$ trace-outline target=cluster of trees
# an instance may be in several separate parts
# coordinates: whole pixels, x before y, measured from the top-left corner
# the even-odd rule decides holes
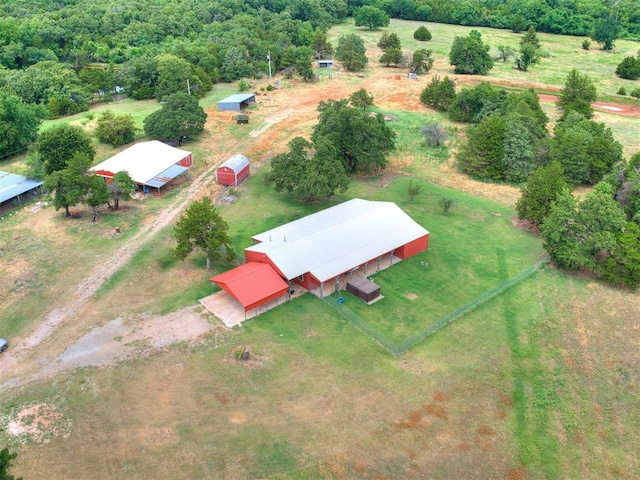
[[[149,0],[142,0],[131,6],[110,0],[98,4],[88,0],[71,2],[11,2],[0,7],[0,90],[17,96],[26,104],[43,108],[39,115],[54,118],[87,110],[91,101],[111,98],[116,92],[137,99],[155,98],[161,100],[174,93],[189,91],[192,96],[202,97],[216,81],[232,81],[247,77],[261,77],[268,71],[268,54],[273,68],[296,73],[308,80],[313,78],[311,59],[330,56],[332,48],[326,40],[326,29],[347,17],[347,4],[342,0],[283,0],[279,2],[219,2],[209,5],[199,0],[181,0],[170,5]]]
[[[318,107],[319,114],[318,123],[314,126],[310,141],[297,136],[289,144],[289,150],[274,157],[271,161],[271,177],[276,191],[284,191],[292,194],[299,201],[310,201],[333,195],[337,191],[345,191],[349,184],[349,175],[358,174],[368,174],[382,170],[387,166],[387,154],[395,147],[395,134],[386,124],[382,114],[370,116],[365,110],[367,106],[372,104],[373,98],[361,89],[348,99],[332,100],[320,103]]]
[[[612,283],[637,288],[640,283],[640,155],[635,155],[628,163],[620,162],[615,171],[607,175],[581,200],[573,195],[569,186],[563,179],[563,168],[557,161],[536,170],[522,191],[522,195],[517,205],[518,216],[539,225],[545,248],[554,262],[563,269],[588,269],[600,278]]]
[[[555,127],[553,136],[549,135],[547,128],[548,118],[541,108],[537,94],[532,90],[519,93],[509,93],[484,82],[456,93],[454,82],[449,77],[441,78],[436,75],[421,94],[420,99],[426,105],[447,113],[452,121],[470,123],[466,130],[466,135],[456,155],[458,169],[476,178],[519,183],[526,181],[536,168],[557,160],[562,167],[564,179],[571,185],[586,184],[594,185],[622,159],[622,147],[614,138],[610,129],[603,124],[591,120],[593,113],[591,104],[596,98],[596,90],[590,78],[574,70],[568,74],[565,85],[560,93],[557,105],[562,114]]]
[[[377,44],[383,51],[383,54],[378,61],[386,66],[408,66],[411,73],[420,74],[426,73],[432,68],[434,61],[431,50],[425,49],[419,49],[409,54],[403,53],[400,40],[397,34],[384,32]]]
[[[103,178],[90,173],[89,169],[96,154],[90,139],[80,126],[62,125],[45,130],[38,138],[28,159],[31,170],[30,176],[45,178],[44,188],[53,192],[53,203],[56,210],[64,208],[67,216],[71,215],[70,208],[84,202],[93,208],[93,221],[97,220],[97,210],[102,205],[114,203],[113,208],[118,209],[120,200],[128,200],[136,189],[136,185],[127,172],[118,172],[108,186]]]
[[[610,2],[606,0],[595,0],[587,2],[568,2],[560,3],[547,0],[538,2],[532,1],[508,0],[497,2],[488,2],[484,0],[469,0],[462,2],[452,2],[448,0],[403,0],[394,2],[382,0],[347,0],[348,10],[351,15],[364,5],[377,7],[393,18],[472,26],[479,26],[510,29],[516,32],[524,31],[531,26],[540,32],[586,36],[592,35],[594,39],[604,45],[608,38],[620,36],[637,39],[640,35],[640,15],[635,2]]]

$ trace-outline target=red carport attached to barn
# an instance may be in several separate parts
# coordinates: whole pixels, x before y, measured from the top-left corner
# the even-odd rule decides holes
[[[283,280],[270,265],[265,263],[249,262],[245,264],[211,278],[211,281],[217,285],[241,303],[246,312],[258,307],[287,294],[288,288],[288,283]]]
[[[237,186],[245,180],[250,175],[250,167],[249,160],[244,156],[240,154],[236,154],[219,166],[216,173],[217,179],[217,183],[226,186]]]

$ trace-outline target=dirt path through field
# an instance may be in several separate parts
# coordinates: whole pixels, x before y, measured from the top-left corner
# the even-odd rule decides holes
[[[222,159],[226,158],[236,151],[240,141],[237,141],[224,152],[218,155],[215,162],[211,162],[207,168],[194,179],[187,189],[178,196],[171,206],[163,210],[149,223],[143,226],[139,232],[91,272],[76,288],[73,296],[68,299],[63,306],[54,309],[48,313],[40,324],[26,337],[18,337],[12,341],[12,348],[4,353],[0,367],[0,387],[24,383],[24,381],[36,378],[39,374],[34,372],[34,363],[37,373],[40,362],[26,360],[38,346],[71,319],[79,316],[89,305],[91,299],[104,283],[125,265],[145,244],[155,234],[175,220],[189,202],[199,197],[210,184],[210,176]],[[17,378],[31,371],[32,377],[28,379]],[[51,368],[46,365],[41,369],[53,373]],[[192,337],[200,336],[201,332],[197,330]]]

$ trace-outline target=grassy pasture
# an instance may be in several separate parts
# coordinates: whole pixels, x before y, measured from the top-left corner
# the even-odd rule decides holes
[[[578,37],[540,33],[536,34],[541,44],[541,49],[548,57],[541,60],[540,64],[532,66],[528,72],[522,72],[516,69],[513,58],[506,62],[495,61],[494,67],[486,77],[468,76],[456,76],[460,83],[482,79],[508,86],[533,87],[540,91],[557,92],[564,83],[568,71],[573,68],[588,74],[595,82],[599,95],[614,95],[622,85],[628,90],[640,86],[639,81],[631,81],[618,78],[614,73],[617,65],[627,56],[635,56],[639,48],[638,42],[626,40],[616,40],[616,46],[613,52],[603,52],[594,41],[590,50],[582,50],[581,45],[585,37]],[[393,19],[388,28],[373,31],[360,27],[355,28],[350,21],[330,29],[329,38],[336,46],[340,36],[355,33],[363,38],[366,46],[375,55],[369,55],[369,63],[376,63],[381,52],[376,44],[384,31],[396,33],[399,37],[404,51],[413,51],[419,48],[431,49],[436,61],[432,72],[444,75],[454,75],[453,66],[449,65],[448,56],[455,36],[467,36],[472,28],[463,26],[399,20]],[[508,46],[517,51],[519,47],[519,43],[524,33],[516,34],[510,31],[480,27],[473,27],[482,34],[483,41],[491,47],[491,55],[495,57],[498,53],[497,47],[501,45]],[[431,32],[433,36],[432,40],[427,42],[418,42],[413,37],[414,30],[424,24]]]
[[[639,296],[547,268],[463,317],[396,359],[341,319],[324,303],[308,294],[229,331],[217,329],[197,345],[178,345],[166,351],[103,369],[87,368],[11,391],[0,403],[0,419],[22,406],[44,402],[56,405],[71,425],[68,437],[54,436],[49,443],[20,443],[0,430],[0,445],[8,444],[19,453],[16,474],[33,479],[46,471],[51,478],[268,478],[272,479],[459,478],[636,478],[640,472],[638,395],[640,354],[637,349]],[[539,240],[510,226],[512,210],[486,200],[424,183],[424,192],[411,204],[406,193],[407,179],[387,174],[355,182],[345,196],[306,206],[271,191],[261,168],[238,191],[239,201],[220,209],[231,224],[234,245],[238,250],[248,245],[252,234],[356,196],[395,201],[432,231],[431,250],[374,277],[398,300],[374,320],[393,334],[402,335],[419,325],[420,308],[445,311],[450,300],[462,302],[477,289],[479,293],[535,262],[541,253]],[[11,303],[1,296],[2,326],[10,325],[10,335],[24,331],[86,275],[87,270],[117,246],[110,236],[114,226],[129,222],[118,242],[125,240],[179,193],[177,189],[167,196],[132,205],[119,214],[104,214],[99,226],[64,220],[60,214],[12,218],[0,227],[1,267],[10,269],[10,280]],[[128,312],[167,312],[192,303],[210,289],[200,254],[178,263],[171,255],[171,230],[167,227],[151,239],[136,257],[103,287],[84,320],[88,329]],[[402,144],[391,160],[392,171],[423,181],[438,173],[449,151],[423,148],[419,132],[424,118],[418,113],[392,111],[399,119],[393,125]],[[227,137],[222,123],[200,143],[186,146],[208,163],[243,137]],[[626,148],[637,148],[633,120],[606,114],[630,143]],[[246,365],[233,361],[232,350],[246,344],[256,357]],[[442,194],[456,199],[459,205],[444,217],[436,203]],[[469,28],[429,25],[437,41],[436,29],[465,35]],[[406,313],[406,327],[383,322]],[[403,27],[408,40],[414,30],[411,22],[393,22]],[[15,277],[23,271],[35,272],[32,278]],[[416,300],[402,299],[405,292],[418,294]],[[418,264],[422,258],[430,263],[428,270]],[[79,336],[72,332],[63,341],[68,342]],[[485,41],[494,33],[482,29]],[[425,278],[418,290],[414,279]]]

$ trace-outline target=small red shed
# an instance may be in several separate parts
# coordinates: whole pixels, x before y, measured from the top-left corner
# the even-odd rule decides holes
[[[249,160],[244,156],[240,154],[236,154],[218,167],[216,174],[218,184],[229,186],[237,186],[245,180],[250,175],[250,167]]]

